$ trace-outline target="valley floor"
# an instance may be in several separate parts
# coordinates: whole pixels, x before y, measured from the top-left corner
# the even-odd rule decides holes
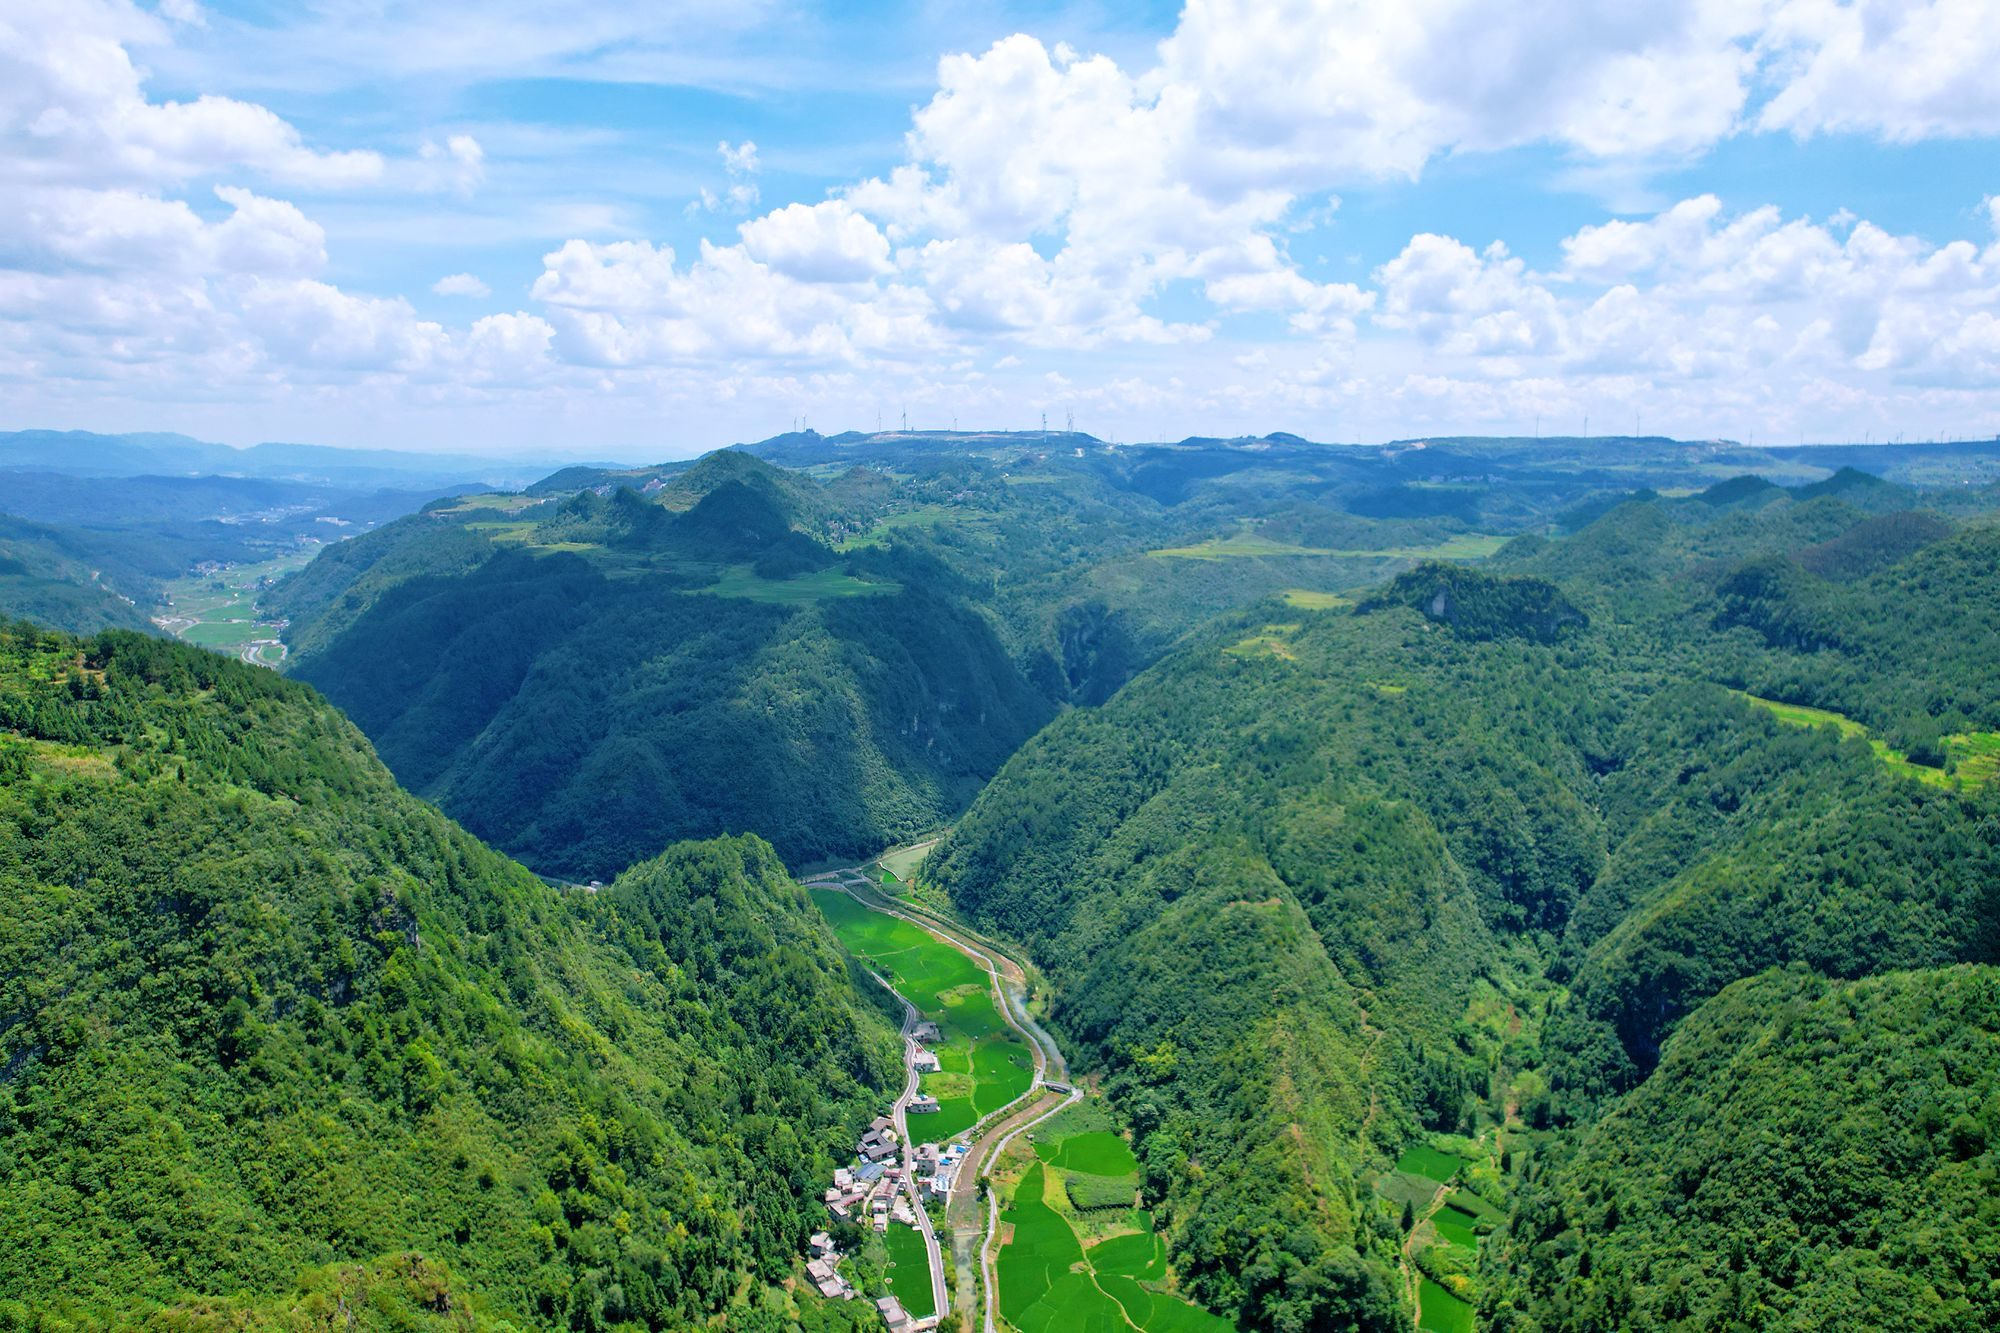
[[[948,1291],[944,1261],[930,1225],[920,1225],[935,1299],[912,1298],[910,1280],[891,1271],[887,1285],[918,1317],[905,1327],[926,1328],[956,1309],[978,1311],[972,1325],[993,1333],[1083,1328],[1168,1333],[1225,1333],[1231,1326],[1172,1292],[1162,1241],[1138,1201],[1139,1165],[1092,1090],[1071,1083],[1061,1049],[1028,1011],[1029,977],[1025,962],[957,922],[888,891],[914,870],[914,857],[892,853],[870,867],[828,871],[805,880],[841,940],[909,1009],[905,1061],[928,1049],[941,1068],[913,1076],[895,1108],[908,1164],[918,1156],[917,1140],[943,1145],[956,1138],[967,1146],[942,1200],[923,1191],[949,1228],[956,1281]],[[917,1089],[935,1099],[937,1111],[913,1113]]]

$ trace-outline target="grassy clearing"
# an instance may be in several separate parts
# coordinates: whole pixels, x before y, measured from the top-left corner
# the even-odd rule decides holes
[[[463,525],[466,530],[481,533],[497,543],[516,545],[525,545],[530,542],[538,524],[532,520],[495,520],[472,520]]]
[[[575,541],[537,541],[534,536],[541,528],[539,521],[531,519],[513,520],[478,520],[465,523],[464,528],[469,531],[479,532],[498,545],[516,548],[538,556],[559,553],[595,553],[601,557],[610,555],[609,549],[600,543]]]
[[[1300,610],[1323,611],[1351,608],[1356,604],[1352,599],[1334,593],[1297,588],[1283,590],[1281,595],[1286,604]]]
[[[913,1318],[926,1318],[935,1312],[934,1295],[930,1280],[927,1254],[922,1234],[914,1227],[892,1222],[885,1236],[890,1266],[886,1275],[889,1287]]]
[[[1958,734],[1946,738],[1946,746],[1956,760],[1958,777],[1967,784],[1976,787],[1983,787],[2000,775],[2000,732]]]
[[[805,605],[836,598],[885,594],[900,591],[900,584],[863,581],[838,570],[822,570],[783,580],[766,579],[756,574],[753,565],[729,566],[713,585],[696,590],[702,593],[774,604]]]
[[[897,531],[932,529],[946,526],[969,527],[990,521],[987,515],[955,505],[927,504],[881,518],[865,532],[850,537],[837,544],[836,549],[844,552],[882,545]]]
[[[1448,1184],[1466,1164],[1464,1159],[1419,1142],[1406,1149],[1396,1163],[1397,1170],[1430,1179],[1440,1184]]]
[[[1231,535],[1190,546],[1160,549],[1147,553],[1155,558],[1211,561],[1244,558],[1311,557],[1374,558],[1396,560],[1470,560],[1486,558],[1498,551],[1509,538],[1484,534],[1460,534],[1432,546],[1367,549],[1305,547],[1266,538],[1247,528]]]
[[[923,843],[883,854],[879,859],[880,865],[899,880],[907,884],[914,880],[918,869],[935,844]]]
[[[1474,1333],[1474,1307],[1426,1276],[1419,1282],[1419,1309],[1418,1328],[1436,1333]]]
[[[1246,658],[1273,657],[1290,662],[1298,660],[1288,637],[1302,628],[1298,623],[1266,624],[1260,631],[1224,649],[1226,655]]]
[[[431,512],[442,514],[459,514],[483,511],[490,511],[512,514],[543,503],[545,498],[513,493],[483,493],[462,497],[450,507],[442,507]]]
[[[1864,737],[1880,762],[1898,775],[1944,788],[1980,788],[2000,774],[2000,733],[1961,733],[1943,738],[1946,749],[1956,763],[1956,773],[1910,761],[1907,755],[1871,734],[1869,727],[1834,711],[1770,700],[1732,689],[1736,696],[1766,711],[1786,725],[1805,727],[1832,726],[1845,738]]]
[[[924,1076],[923,1088],[938,1099],[939,1111],[911,1118],[912,1131],[929,1141],[943,1141],[971,1127],[983,1115],[998,1110],[1027,1091],[1032,1083],[1032,1054],[1005,1025],[995,1007],[986,972],[969,957],[908,922],[865,907],[843,892],[814,889],[812,895],[845,947],[881,971],[928,1017],[939,1024],[943,1039],[934,1045],[940,1060],[941,1072]]]

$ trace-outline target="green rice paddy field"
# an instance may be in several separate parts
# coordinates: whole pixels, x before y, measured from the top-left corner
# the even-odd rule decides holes
[[[929,1277],[928,1259],[922,1235],[915,1227],[892,1222],[885,1235],[890,1267],[886,1275],[890,1289],[913,1318],[926,1318],[935,1312],[934,1294]]]
[[[1476,1195],[1452,1184],[1469,1164],[1464,1158],[1429,1144],[1419,1143],[1409,1146],[1374,1188],[1393,1206],[1409,1204],[1427,1218],[1417,1237],[1419,1248],[1442,1245],[1461,1252],[1466,1266],[1475,1263],[1480,1238],[1476,1229],[1482,1217],[1497,1221],[1497,1210]],[[1417,1327],[1430,1333],[1471,1333],[1475,1322],[1472,1305],[1426,1275],[1419,1280]],[[1443,1190],[1443,1198],[1434,1211],[1428,1211]]]
[[[912,1119],[912,1132],[939,1143],[971,1127],[983,1115],[1002,1108],[1028,1091],[1033,1079],[1033,1054],[1005,1025],[995,1007],[986,972],[975,961],[908,922],[867,908],[838,890],[813,889],[812,896],[847,949],[882,972],[928,1018],[939,1024],[943,1039],[934,1045],[942,1067],[940,1073],[924,1075],[922,1087],[940,1102],[936,1114]]]
[[[1418,1328],[1436,1333],[1472,1333],[1475,1325],[1473,1306],[1425,1276],[1419,1283],[1419,1311]]]
[[[1007,1322],[1022,1333],[1057,1333],[1068,1330],[1126,1330],[1134,1326],[1148,1333],[1230,1333],[1233,1325],[1164,1289],[1168,1273],[1164,1247],[1144,1210],[1128,1210],[1118,1224],[1128,1229],[1087,1245],[1065,1208],[1082,1180],[1122,1184],[1128,1201],[1136,1187],[1138,1165],[1122,1138],[1107,1132],[1090,1132],[1035,1144],[1038,1159],[1016,1185],[1011,1204],[1001,1215],[1002,1228],[1013,1228],[997,1259],[997,1304]],[[1097,1224],[1090,1224],[1084,1234],[1096,1234]]]
[[[1441,1184],[1449,1182],[1465,1165],[1464,1159],[1419,1142],[1407,1148],[1397,1162],[1397,1170],[1425,1177]]]

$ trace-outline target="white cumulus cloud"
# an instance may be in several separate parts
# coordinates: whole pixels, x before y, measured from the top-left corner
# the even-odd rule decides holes
[[[483,298],[490,295],[491,288],[478,277],[469,273],[454,273],[441,278],[431,286],[433,293],[445,296]]]

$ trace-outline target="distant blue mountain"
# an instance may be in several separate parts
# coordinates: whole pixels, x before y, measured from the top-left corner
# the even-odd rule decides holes
[[[462,454],[343,448],[311,444],[265,443],[241,449],[171,433],[100,434],[86,431],[26,430],[0,433],[0,471],[43,471],[97,477],[222,475],[302,482],[359,490],[435,488],[470,483],[501,489],[518,489],[571,461],[552,457],[507,458]]]

